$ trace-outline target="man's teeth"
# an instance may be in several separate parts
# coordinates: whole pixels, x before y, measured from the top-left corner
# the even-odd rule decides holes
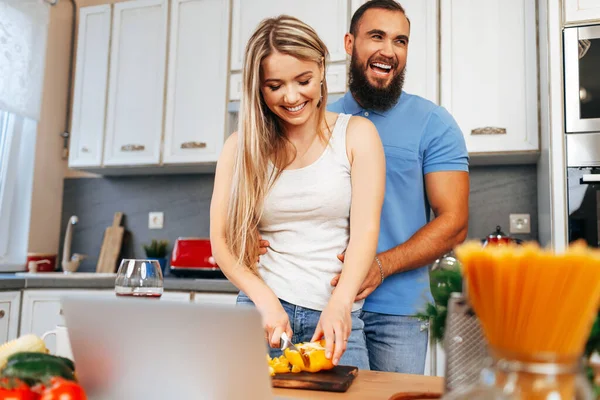
[[[379,63],[373,63],[372,65],[376,67],[384,69],[389,70],[392,68],[390,65]]]
[[[291,112],[295,112],[300,110],[304,107],[306,103],[303,103],[295,107],[283,107],[285,108],[289,111]]]

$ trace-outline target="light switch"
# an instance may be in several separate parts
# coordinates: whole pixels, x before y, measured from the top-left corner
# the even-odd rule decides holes
[[[148,228],[151,229],[162,229],[164,224],[164,213],[162,212],[151,212],[149,213],[149,217]]]
[[[510,227],[509,232],[511,234],[526,234],[531,233],[530,218],[530,214],[509,214]]]

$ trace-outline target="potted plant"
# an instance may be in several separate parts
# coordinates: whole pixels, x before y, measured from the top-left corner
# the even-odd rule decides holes
[[[152,239],[151,244],[143,244],[143,246],[147,259],[152,260],[157,260],[160,264],[163,275],[166,273],[167,255],[167,249],[169,244],[169,240],[162,240]]]

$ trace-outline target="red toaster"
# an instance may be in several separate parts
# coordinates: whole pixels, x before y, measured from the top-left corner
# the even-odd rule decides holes
[[[181,277],[212,278],[225,278],[225,276],[216,264],[212,254],[210,240],[205,238],[178,238],[173,247],[170,265],[170,270],[171,274]]]

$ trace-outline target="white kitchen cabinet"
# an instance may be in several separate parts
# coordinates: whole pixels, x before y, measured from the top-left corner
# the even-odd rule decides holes
[[[160,157],[163,124],[164,86],[165,79],[168,14],[168,0],[136,0],[114,4],[111,40],[109,84],[104,156],[104,166],[159,165]]]
[[[103,297],[114,300],[115,296],[114,290],[110,289],[92,290],[67,290],[63,289],[53,290],[40,290],[30,289],[23,291],[22,308],[20,318],[21,323],[20,336],[29,333],[33,333],[41,337],[44,333],[54,329],[58,325],[64,326],[66,323],[63,313],[60,299],[64,296],[86,296]],[[185,292],[165,291],[159,301],[165,301],[190,302],[190,292]],[[15,309],[14,324],[14,335],[16,338],[16,326],[18,325],[19,311],[19,303],[12,302],[10,307]],[[52,353],[55,349],[55,338],[52,334],[45,339],[48,348]],[[0,293],[0,315],[5,307],[5,303],[3,293]],[[3,331],[3,318],[0,318],[0,336]],[[12,298],[7,294],[12,292],[5,292],[6,298]]]
[[[231,70],[237,71],[242,69],[245,47],[251,35],[263,19],[285,14],[298,18],[312,27],[328,47],[331,62],[346,61],[346,56],[343,39],[348,27],[348,0],[314,0],[294,1],[286,0],[282,1],[266,0],[233,0],[232,41]]]
[[[600,0],[563,0],[564,7],[565,23],[600,21]]]
[[[441,104],[448,109],[457,121],[465,137],[469,153],[502,153],[539,151],[537,86],[536,15],[535,2],[524,0],[493,0],[482,2],[475,2],[468,0],[445,0],[441,3]]]
[[[200,304],[209,304],[232,305],[232,306],[236,304],[237,294],[233,293],[219,293],[197,292],[193,292],[192,295],[192,302]]]
[[[411,23],[404,90],[408,93],[421,96],[435,103],[439,103],[438,86],[438,9],[436,0],[403,0],[401,3]],[[352,0],[352,14],[363,4],[367,0]]]
[[[216,162],[224,142],[227,95],[227,63],[228,59],[230,0],[171,0],[171,18],[169,34],[168,78],[166,104],[166,118],[163,160],[165,164]]]
[[[114,290],[37,290],[31,289],[23,291],[22,303],[20,335],[32,333],[41,337],[44,333],[54,329],[58,325],[65,325],[65,320],[63,314],[60,300],[62,296],[68,295],[73,296],[90,295],[114,298]],[[55,337],[52,335],[46,338],[46,344],[51,353],[55,352]]]
[[[69,161],[70,167],[100,166],[102,162],[102,153],[104,140],[105,118],[108,74],[111,18],[111,5],[101,5],[100,6],[84,7],[80,8],[77,47],[77,57],[75,73]]]
[[[9,291],[7,292],[0,292],[0,344],[2,344],[18,337],[19,320],[21,299],[21,291]]]
[[[231,70],[235,71],[230,75],[229,94],[229,100],[235,101],[240,100],[242,79],[241,73],[246,45],[251,35],[263,19],[285,14],[298,18],[312,27],[324,42],[328,48],[330,55],[328,67],[326,73],[328,85],[328,93],[344,93],[346,89],[347,74],[345,61],[344,36],[349,26],[348,13],[348,0],[307,0],[302,2],[288,1],[258,0],[251,1],[239,0],[233,0],[232,34],[231,47]],[[327,14],[330,18],[321,18]],[[316,8],[319,12],[315,13]]]

